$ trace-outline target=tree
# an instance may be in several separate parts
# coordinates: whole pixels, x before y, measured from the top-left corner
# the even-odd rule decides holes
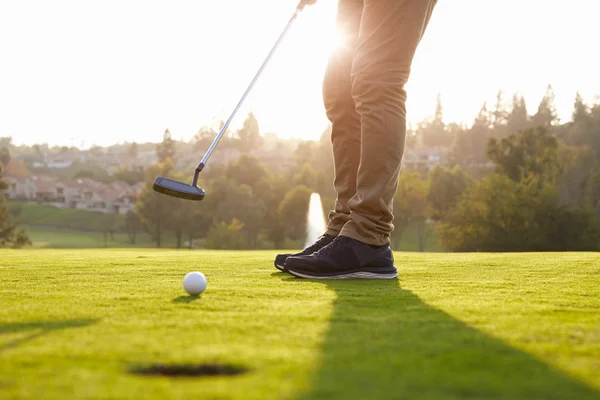
[[[584,210],[558,206],[558,193],[549,185],[540,183],[535,178],[516,182],[505,175],[494,174],[480,180],[462,195],[454,211],[445,219],[440,228],[440,242],[449,251],[550,251],[597,250],[600,238],[600,231],[598,222],[592,212]]]
[[[90,148],[89,153],[93,156],[97,158],[100,157],[102,157],[105,153],[104,149],[102,147],[95,145]]]
[[[316,189],[319,185],[319,173],[308,164],[305,164],[300,171],[294,178],[294,185],[302,185],[307,187],[313,191],[316,191]]]
[[[312,141],[304,141],[299,143],[294,153],[294,157],[296,161],[297,165],[301,166],[307,164],[312,164],[316,150],[318,146],[316,142]]]
[[[558,168],[557,157],[558,140],[550,134],[546,128],[540,127],[535,129],[529,129],[517,135],[513,134],[508,137],[498,141],[492,138],[488,145],[488,157],[494,164],[496,168],[496,172],[507,175],[511,179],[516,182],[532,176],[537,177],[540,183],[551,183],[556,177]]]
[[[9,186],[3,181],[3,165],[0,163],[0,247],[8,247],[19,248],[31,245],[31,242],[23,229],[18,229],[18,224],[11,219],[4,202],[4,192]],[[10,159],[10,154],[8,154],[8,158]]]
[[[600,226],[598,217],[595,214],[593,209],[586,208],[561,207],[557,209],[556,215],[552,221],[551,229],[547,229],[549,242],[548,249],[554,251],[598,251],[600,239]],[[541,218],[545,217],[542,214]]]
[[[104,248],[108,247],[108,239],[114,240],[114,232],[117,228],[117,214],[111,213],[107,213],[102,215],[99,226],[103,233],[104,243]]]
[[[225,170],[225,175],[232,181],[240,185],[246,185],[253,189],[256,193],[256,188],[260,180],[268,176],[268,170],[264,165],[257,157],[247,154],[241,154],[238,159],[229,163]]]
[[[449,148],[449,153],[450,161],[452,157],[452,153],[460,136],[464,134],[468,130],[464,124],[460,124],[455,122],[450,122],[446,127],[448,135],[451,139],[452,143]]]
[[[168,217],[163,224],[163,228],[175,234],[176,242],[176,248],[181,248],[183,244],[183,238],[184,232],[189,231],[189,225],[191,222],[190,217],[192,216],[188,214],[188,203],[192,201],[160,195],[167,198],[162,200],[168,205],[169,213]],[[176,181],[184,181],[186,177],[183,173],[175,172],[172,168],[168,172],[168,177]]]
[[[171,211],[170,219],[167,225],[174,232],[176,239],[176,248],[180,249],[183,243],[184,227],[185,221],[188,220],[188,216],[183,212],[183,204],[181,204],[187,200],[179,199],[173,199],[175,206]]]
[[[189,249],[193,249],[193,243],[195,239],[203,237],[207,234],[211,226],[213,219],[211,215],[206,212],[206,208],[204,202],[186,201],[182,201],[182,212],[185,217],[183,225],[184,232],[187,234],[188,240],[187,244]]]
[[[512,100],[512,108],[507,118],[506,125],[506,130],[508,134],[515,134],[519,132],[528,128],[529,124],[529,119],[525,100],[523,96],[519,96],[515,93]]]
[[[238,250],[247,248],[244,238],[243,232],[244,224],[235,218],[233,218],[230,223],[228,223],[221,221],[211,227],[207,235],[206,248],[213,249],[234,249]]]
[[[250,149],[255,149],[261,146],[262,142],[262,139],[260,135],[259,125],[257,120],[254,114],[250,112],[245,120],[244,119],[243,127],[236,132],[240,140],[243,149],[247,150]]]
[[[597,154],[600,154],[600,136],[598,133],[600,129],[600,124],[594,121],[592,110],[583,100],[582,96],[578,92],[575,98],[571,121],[565,128],[563,132],[563,136],[566,143],[578,146],[586,145],[595,150]]]
[[[11,159],[5,167],[5,175],[10,177],[21,178],[21,179],[27,177],[30,173],[24,162],[16,159]]]
[[[245,233],[248,244],[250,248],[257,248],[259,235],[263,227],[263,223],[266,213],[266,207],[260,199],[252,195],[251,191],[247,191],[248,195],[245,200],[245,206],[240,214],[240,218],[243,222],[245,226]]]
[[[0,148],[0,163],[4,168],[8,165],[11,160],[11,158],[10,153],[8,148]]]
[[[336,196],[335,190],[333,186],[334,178],[334,168],[333,151],[331,143],[331,125],[329,125],[322,134],[318,142],[311,167],[317,171],[317,184],[315,185],[315,191],[320,194],[323,202]]]
[[[211,198],[206,202],[207,210],[213,210],[209,213],[218,221],[225,222],[231,222],[235,218],[244,224],[243,233],[246,237],[246,242],[251,248],[255,248],[258,242],[258,238],[266,212],[266,208],[261,199],[254,196],[251,188],[246,185],[237,185],[228,181],[219,182],[219,186],[211,188]]]
[[[310,198],[312,191],[305,186],[299,185],[287,192],[281,204],[280,204],[278,212],[280,221],[282,222],[285,235],[294,240],[304,239],[306,235],[307,225],[307,218]]]
[[[126,182],[132,185],[144,181],[144,170],[140,167],[141,168],[129,169],[125,168],[121,168],[117,169],[114,173],[114,177],[118,180]]]
[[[556,110],[555,101],[555,95],[551,85],[548,85],[545,93],[539,105],[536,114],[532,118],[532,122],[534,125],[534,127],[549,127],[555,124],[558,120],[558,115]]]
[[[474,168],[478,170],[484,167],[487,161],[486,152],[486,146],[491,135],[491,131],[492,121],[490,112],[488,111],[486,103],[484,103],[476,117],[473,124],[470,129],[462,132],[456,136],[455,141],[450,152],[450,158],[453,164],[460,165],[463,169]]]
[[[266,232],[268,239],[273,242],[275,248],[282,248],[284,244],[285,232],[284,226],[278,215],[278,210],[290,186],[287,180],[282,175],[272,174],[270,176],[262,178],[257,185],[255,195],[262,201],[266,208],[266,211],[263,222],[263,226]]]
[[[136,241],[137,234],[143,227],[142,222],[138,214],[135,211],[131,210],[126,214],[124,228],[128,235],[130,244],[135,245]]]
[[[443,126],[444,125],[443,118],[443,108],[441,99],[441,95],[442,94],[438,93],[436,99],[436,107],[435,109],[433,121],[435,125]]]
[[[42,160],[44,156],[44,150],[45,150],[42,145],[38,144],[34,144],[32,147],[37,160]]]
[[[171,134],[167,128],[163,135],[163,139],[161,143],[157,144],[156,149],[157,157],[159,163],[164,163],[167,159],[174,160],[175,154],[175,142],[172,138]]]
[[[491,114],[487,106],[487,102],[484,102],[481,108],[474,121],[472,128],[476,128],[485,129],[489,130],[492,125],[492,119]]]
[[[428,189],[428,182],[422,179],[418,173],[414,172],[402,172],[399,178],[398,189],[393,201],[394,219],[394,229],[393,236],[394,248],[398,250],[403,233],[411,223],[418,223],[418,226],[421,251],[425,245],[420,241],[424,241],[424,234],[427,206],[426,200]]]
[[[132,142],[127,148],[127,155],[131,160],[135,160],[138,156],[139,152],[138,145],[136,142]]]
[[[594,105],[591,109],[592,126],[588,134],[594,138],[590,142],[590,146],[595,150],[597,155],[600,157],[600,101]]]
[[[585,198],[586,206],[591,209],[595,210],[597,216],[600,217],[600,168],[596,168],[595,170],[591,171],[590,175],[587,181],[585,187]]]
[[[424,121],[417,127],[417,138],[421,138],[422,144],[427,147],[449,147],[453,141],[453,137],[447,132],[446,127],[443,121],[443,108],[440,94],[438,94],[436,104],[436,106],[433,118]]]
[[[20,202],[16,203],[14,203],[10,206],[9,211],[11,216],[13,220],[17,220],[21,215],[23,211],[24,207],[24,203]]]
[[[416,129],[413,128],[412,123],[408,122],[407,122],[405,145],[406,148],[414,148],[418,147],[419,143],[419,139],[417,135]]]
[[[72,179],[83,178],[89,178],[98,181],[107,182],[113,180],[113,178],[110,174],[99,161],[92,161],[84,163],[76,161],[68,168],[64,169],[64,174]]]
[[[214,139],[217,135],[216,131],[213,127],[207,126],[202,126],[198,131],[194,137],[193,141],[194,143],[194,149],[198,151],[206,150],[206,149]],[[226,139],[224,136],[222,140]]]
[[[507,128],[509,113],[504,101],[504,94],[502,90],[499,90],[496,97],[496,102],[493,109],[492,114],[492,121],[494,136],[499,137],[504,137],[507,133]]]
[[[599,164],[595,154],[591,148],[587,146],[570,146],[563,143],[559,143],[557,154],[558,169],[556,187],[560,200],[560,204],[578,207],[593,206],[593,204],[588,202],[588,189],[592,182],[594,171],[598,169]]]
[[[246,237],[246,243],[251,247],[255,247],[258,242],[258,238],[266,212],[266,207],[261,199],[254,196],[251,188],[246,185],[241,185],[224,178],[212,182],[208,190],[211,194],[203,201],[207,213],[213,217],[213,224],[217,224],[220,222],[230,223],[234,218],[244,224],[243,233]]]
[[[591,110],[585,103],[581,94],[577,92],[575,97],[574,106],[572,114],[572,120],[573,122],[589,118],[591,114]]]
[[[164,162],[153,165],[146,170],[145,182],[136,203],[136,211],[141,220],[156,242],[156,247],[160,248],[162,244],[161,240],[163,232],[168,229],[172,217],[173,203],[173,199],[163,194],[155,192],[152,187],[155,179],[158,176],[168,177],[172,176],[174,167],[169,158]]]
[[[444,220],[448,214],[452,212],[461,195],[473,184],[473,179],[468,176],[458,165],[451,170],[437,165],[429,173],[429,190],[427,196],[427,201],[430,209],[430,213],[433,220],[440,221]]]

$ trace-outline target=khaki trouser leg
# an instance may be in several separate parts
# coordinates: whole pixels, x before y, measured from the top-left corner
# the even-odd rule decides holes
[[[338,235],[350,218],[349,200],[356,194],[356,184],[361,148],[361,131],[360,118],[356,110],[352,93],[351,70],[356,50],[359,29],[363,6],[363,0],[340,0],[338,6],[338,13],[337,17],[338,29],[344,33],[345,41],[330,57],[323,84],[323,97],[327,115],[332,124],[332,134],[331,138],[333,151],[335,174],[334,187],[337,193],[337,197],[334,209],[330,212],[327,233],[334,236]]]
[[[404,87],[408,80],[414,54],[431,16],[436,0],[364,0],[356,50],[351,69],[351,92],[360,122],[360,139],[356,138],[356,115],[345,110],[346,120],[332,112],[333,123],[338,125],[333,142],[336,171],[335,187],[338,193],[336,208],[330,223],[330,229],[336,229],[345,217],[338,216],[349,210],[349,218],[339,233],[372,245],[384,245],[389,243],[389,237],[393,230],[392,200],[397,190],[399,172],[404,150],[406,131],[406,94]],[[355,181],[352,174],[357,162],[356,155],[360,148],[360,159]],[[344,96],[339,98],[340,104],[328,107],[328,111],[341,106],[348,99]],[[355,188],[356,192],[344,206],[347,197]],[[339,70],[339,74],[345,74],[347,70]],[[340,5],[347,1],[341,0]]]

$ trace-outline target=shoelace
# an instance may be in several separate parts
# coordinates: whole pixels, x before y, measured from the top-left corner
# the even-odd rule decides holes
[[[319,253],[319,255],[326,256],[327,256],[344,246],[351,240],[349,237],[342,236],[337,238],[330,244],[322,249]]]
[[[317,241],[315,243],[304,250],[306,252],[310,252],[311,254],[320,249],[325,245],[326,241],[328,241],[328,237],[324,235],[320,237],[319,237]]]

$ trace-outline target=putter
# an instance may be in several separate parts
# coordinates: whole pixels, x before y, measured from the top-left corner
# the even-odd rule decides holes
[[[210,156],[221,139],[227,130],[231,122],[270,60],[275,52],[275,51],[294,22],[306,5],[305,0],[301,0],[290,20],[266,58],[230,116],[214,140],[195,170],[192,185],[161,177],[156,178],[153,187],[154,191],[173,197],[196,201],[202,200],[207,193],[197,185],[199,175],[205,166]]]

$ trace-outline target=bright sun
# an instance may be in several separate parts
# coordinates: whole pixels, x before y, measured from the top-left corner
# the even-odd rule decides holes
[[[332,29],[328,30],[328,35],[326,36],[326,40],[324,40],[324,46],[327,50],[328,54],[334,51],[343,45],[345,40],[345,35],[337,28]]]
[[[328,59],[333,52],[345,44],[346,36],[335,24],[335,3],[323,2],[323,8],[305,15],[290,32],[268,72],[261,80],[261,87],[256,92],[255,101],[249,103],[248,107],[254,110],[258,118],[269,118],[269,126],[263,124],[265,130],[271,130],[284,137],[300,137],[304,139],[318,139],[327,123],[322,96],[322,85]]]

